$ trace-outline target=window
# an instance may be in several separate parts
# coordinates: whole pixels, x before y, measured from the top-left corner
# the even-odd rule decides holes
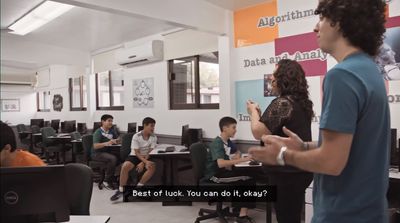
[[[84,76],[80,76],[80,77],[73,78],[69,78],[69,86],[70,106],[70,111],[86,111],[87,109],[87,100],[86,96],[87,94],[85,77]]]
[[[170,109],[219,109],[219,73],[218,52],[209,53],[190,57],[171,60],[169,62]]]
[[[124,83],[122,70],[117,70],[113,71],[107,71],[99,73],[96,73],[96,106],[97,110],[123,110],[124,108],[123,104],[124,98]]]
[[[50,112],[50,91],[44,91],[40,92],[37,92],[37,111],[40,112]]]

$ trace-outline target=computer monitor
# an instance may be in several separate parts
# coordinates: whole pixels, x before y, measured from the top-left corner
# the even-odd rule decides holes
[[[391,143],[390,160],[390,165],[394,166],[398,166],[400,164],[399,155],[400,152],[397,143],[397,129],[391,129]]]
[[[182,131],[181,144],[187,147],[189,147],[194,143],[198,142],[202,140],[202,129],[200,128],[189,128],[189,126],[188,125],[184,125],[183,127],[182,125]]]
[[[97,129],[101,127],[101,122],[94,122],[92,132],[94,133]]]
[[[188,144],[189,129],[189,125],[187,124],[185,125],[183,125],[182,128],[181,141],[181,145],[183,145],[187,146]]]
[[[128,127],[127,132],[130,133],[136,133],[137,123],[128,123]]]
[[[75,120],[72,120],[68,121],[64,121],[64,129],[62,129],[62,132],[66,133],[70,133],[76,131],[76,122]]]
[[[51,126],[57,133],[60,127],[60,120],[58,119],[54,119],[56,120],[51,120]]]
[[[60,222],[69,221],[69,217],[70,213],[66,187],[64,166],[53,165],[55,166],[31,167],[5,168],[0,168],[1,178],[1,222]]]
[[[41,128],[45,127],[44,126],[44,119],[32,119],[31,118],[30,123],[31,128],[33,125],[39,126]]]

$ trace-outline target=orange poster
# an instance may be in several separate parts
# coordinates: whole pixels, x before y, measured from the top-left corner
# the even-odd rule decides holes
[[[278,38],[278,25],[274,21],[274,19],[277,15],[277,4],[276,0],[272,0],[271,2],[261,4],[251,7],[240,10],[234,12],[234,29],[235,47],[239,47],[251,45],[264,43],[272,41],[276,38]]]

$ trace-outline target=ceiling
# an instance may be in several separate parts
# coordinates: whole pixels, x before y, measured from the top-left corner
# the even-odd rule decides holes
[[[158,20],[115,14],[105,11],[100,11],[88,8],[75,7],[54,20],[34,31],[24,36],[13,35],[8,33],[4,30],[1,33],[2,48],[8,44],[16,44],[20,43],[29,44],[37,44],[41,46],[54,46],[59,48],[84,52],[89,53],[94,51],[155,34],[166,32],[180,28],[169,23]],[[1,0],[1,28],[5,29],[44,0]],[[31,54],[35,55],[34,60],[27,60],[26,58],[18,60],[14,51],[12,56],[7,57],[7,54],[13,49],[9,49],[2,52],[1,66],[11,66],[15,68],[27,69],[28,67],[34,69],[45,64],[49,64],[45,55],[41,61],[41,54],[40,50]],[[255,5],[267,1],[265,0],[201,0],[231,11]],[[34,49],[39,49],[43,47],[37,47]],[[57,62],[54,59],[52,63]],[[61,63],[66,61],[59,61]]]

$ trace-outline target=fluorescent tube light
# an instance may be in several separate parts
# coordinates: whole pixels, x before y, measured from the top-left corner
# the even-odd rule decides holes
[[[14,30],[8,33],[20,35],[24,35],[40,27],[54,19],[73,8],[74,6],[66,4],[55,2],[50,1],[46,1],[25,15],[7,28]]]

